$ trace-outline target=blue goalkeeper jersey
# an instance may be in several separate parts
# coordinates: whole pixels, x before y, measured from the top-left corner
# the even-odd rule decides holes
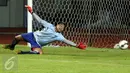
[[[65,38],[64,37],[62,34],[55,31],[55,26],[53,24],[46,22],[48,21],[43,20],[34,13],[33,12],[33,17],[42,25],[45,27],[40,31],[36,31],[33,33],[37,43],[41,46],[43,46],[54,41],[64,41]]]

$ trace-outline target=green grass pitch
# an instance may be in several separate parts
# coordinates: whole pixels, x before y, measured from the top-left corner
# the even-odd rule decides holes
[[[88,48],[85,50],[81,50],[76,48],[70,47],[45,47],[43,48],[44,54],[42,55],[28,55],[30,54],[22,55],[18,55],[13,52],[15,51],[5,50],[2,47],[2,45],[0,45],[0,73],[36,73],[129,73],[130,71],[130,50],[111,49],[103,48],[102,49],[98,48]],[[17,68],[13,70],[10,71],[4,70],[4,64],[6,63],[2,62],[5,60],[3,60],[5,56],[3,55],[9,55],[7,56],[13,55],[18,58],[16,59],[17,63]],[[29,47],[25,46],[18,45],[15,50],[29,50]]]

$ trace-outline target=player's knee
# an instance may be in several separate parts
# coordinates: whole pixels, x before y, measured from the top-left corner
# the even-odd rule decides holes
[[[42,53],[44,52],[39,52],[40,55],[44,54]]]
[[[22,36],[21,35],[17,35],[16,37],[15,35],[15,39],[19,40],[23,40]]]
[[[41,51],[35,50],[35,53],[38,54],[42,55],[44,53]]]
[[[39,55],[43,54],[43,52],[41,48],[35,48],[34,52],[35,51],[39,53],[37,54],[41,54]]]
[[[38,52],[41,56],[43,53],[43,51],[42,50],[38,50]]]

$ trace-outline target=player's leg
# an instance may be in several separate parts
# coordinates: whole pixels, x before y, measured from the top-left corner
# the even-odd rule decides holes
[[[33,48],[33,50],[29,51],[18,51],[15,53],[20,54],[43,54],[43,52],[41,48]]]
[[[15,36],[15,37],[11,44],[7,45],[4,46],[5,50],[6,49],[14,50],[16,44],[20,43],[19,42],[24,40],[21,35],[19,35]]]
[[[38,54],[43,54],[43,52],[41,48],[34,48],[33,51],[36,51],[40,53]]]
[[[12,42],[11,44],[7,45],[4,46],[5,50],[6,49],[14,50],[16,45],[17,43],[18,45],[19,41],[24,41],[28,42],[29,41],[27,40],[32,40],[32,34],[34,33],[23,33],[23,34],[15,36],[15,38]],[[30,38],[31,38],[31,39],[30,39]]]
[[[22,51],[16,53],[18,54],[42,54],[43,52],[40,45],[37,43],[33,34],[34,33],[28,33],[30,34],[25,35],[27,34],[22,35],[23,39],[31,44],[31,51]]]

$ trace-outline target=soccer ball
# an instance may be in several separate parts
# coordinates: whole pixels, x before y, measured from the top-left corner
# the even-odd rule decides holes
[[[121,40],[119,43],[115,44],[114,48],[120,49],[124,50],[128,48],[128,41],[124,40]]]
[[[128,41],[124,40],[121,40],[119,43],[119,47],[124,50],[125,49],[129,48],[128,47]]]

